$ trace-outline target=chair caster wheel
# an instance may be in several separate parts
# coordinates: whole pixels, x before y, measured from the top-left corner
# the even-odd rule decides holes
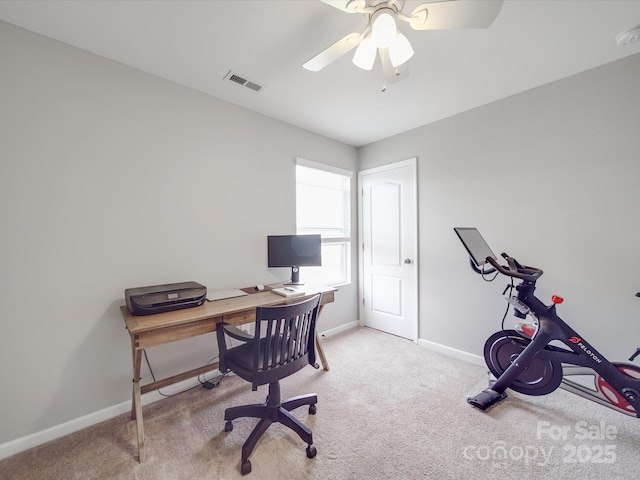
[[[309,445],[306,449],[306,453],[308,458],[313,458],[316,456],[317,452],[316,447],[313,445]]]
[[[309,414],[316,414],[316,405],[314,404],[315,405],[310,405],[309,408]]]
[[[233,423],[231,421],[227,421],[224,428],[225,432],[231,432],[233,429]]]
[[[241,469],[241,474],[244,475],[245,475],[251,472],[251,462],[248,460],[244,460],[246,461],[242,462]]]

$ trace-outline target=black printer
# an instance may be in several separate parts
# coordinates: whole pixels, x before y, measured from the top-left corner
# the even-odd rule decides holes
[[[206,298],[207,288],[197,282],[187,282],[125,289],[126,306],[133,315],[148,315],[181,309],[199,306],[203,304]]]

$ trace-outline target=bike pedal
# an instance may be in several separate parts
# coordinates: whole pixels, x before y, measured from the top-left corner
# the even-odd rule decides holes
[[[485,389],[474,397],[467,397],[467,402],[477,408],[483,411],[494,405],[507,397],[507,393],[503,391],[504,392],[497,392],[491,389]]]

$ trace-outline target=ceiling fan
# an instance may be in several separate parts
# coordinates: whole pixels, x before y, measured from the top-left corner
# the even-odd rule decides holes
[[[486,28],[492,24],[501,9],[503,0],[457,0],[435,1],[420,4],[409,14],[403,12],[405,0],[320,0],[325,3],[348,13],[361,13],[367,16],[367,25],[362,31],[348,34],[305,63],[302,67],[311,71],[319,71],[357,46],[353,59],[355,65],[365,70],[372,70],[378,53],[382,64],[384,81],[382,90],[386,90],[386,84],[401,80],[409,74],[405,64],[414,54],[410,42],[397,26],[398,20],[408,23],[415,30],[432,30]]]

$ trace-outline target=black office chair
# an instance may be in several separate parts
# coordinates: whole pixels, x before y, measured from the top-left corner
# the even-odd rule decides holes
[[[232,420],[242,417],[252,417],[260,420],[243,445],[241,471],[244,476],[251,471],[251,463],[249,457],[259,439],[272,423],[278,422],[292,429],[307,443],[306,453],[308,458],[314,458],[317,452],[313,443],[311,430],[289,412],[302,405],[309,405],[309,414],[316,414],[317,394],[308,394],[281,401],[280,380],[296,372],[309,364],[319,368],[315,361],[315,328],[321,295],[317,295],[311,299],[291,305],[258,307],[256,310],[255,335],[251,336],[233,325],[222,323],[217,326],[217,337],[220,357],[219,368],[221,372],[232,371],[240,377],[252,383],[252,390],[256,391],[258,386],[269,383],[269,392],[265,403],[239,406],[228,408],[225,412],[225,431],[230,432],[233,428]],[[235,347],[227,348],[225,334],[245,343]]]

